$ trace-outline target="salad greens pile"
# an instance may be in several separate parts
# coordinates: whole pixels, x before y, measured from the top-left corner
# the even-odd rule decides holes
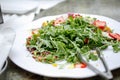
[[[93,51],[92,51],[95,47],[99,47],[102,50],[106,49],[108,46],[112,46],[113,47],[113,51],[116,52],[120,51],[120,42],[118,39],[114,39],[109,37],[104,36],[103,33],[104,31],[107,35],[108,32],[106,31],[103,30],[93,23],[97,20],[95,18],[85,17],[82,16],[78,14],[70,14],[72,15],[67,15],[69,16],[65,18],[63,17],[58,18],[55,20],[48,21],[43,23],[42,27],[39,29],[32,30],[32,36],[28,37],[26,40],[26,46],[29,52],[30,51],[32,53],[33,57],[34,58],[38,61],[48,63],[53,63],[60,60],[65,60],[68,62],[72,63],[76,63],[81,62],[78,60],[77,53],[77,52],[81,53],[87,60],[97,60],[98,58],[95,52]],[[106,23],[104,27],[108,26],[106,25]],[[113,32],[111,31],[113,30],[109,31],[111,33]]]

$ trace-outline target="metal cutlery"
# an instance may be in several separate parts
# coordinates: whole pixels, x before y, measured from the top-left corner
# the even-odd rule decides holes
[[[96,50],[97,54],[103,65],[105,69],[105,72],[102,72],[92,65],[87,61],[86,61],[80,53],[77,54],[79,55],[77,55],[80,60],[82,60],[86,65],[87,63],[88,68],[92,70],[92,71],[96,73],[100,76],[106,79],[107,80],[113,80],[113,76],[111,72],[108,67],[103,55],[102,56],[101,52],[99,48],[94,49]]]

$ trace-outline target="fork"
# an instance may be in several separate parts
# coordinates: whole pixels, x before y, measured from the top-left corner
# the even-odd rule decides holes
[[[98,56],[100,59],[105,69],[105,72],[102,72],[93,66],[83,58],[83,57],[78,51],[78,54],[77,55],[79,60],[82,60],[86,65],[87,63],[88,68],[95,72],[96,73],[100,76],[106,79],[107,80],[113,80],[113,76],[110,70],[109,69],[107,64],[105,60],[103,55],[101,55],[101,52],[99,48],[95,48],[96,51]]]

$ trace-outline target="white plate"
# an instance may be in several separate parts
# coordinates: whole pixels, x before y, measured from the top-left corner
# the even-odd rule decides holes
[[[38,62],[37,62],[32,58],[30,53],[27,50],[25,46],[26,39],[29,35],[29,29],[36,28],[40,27],[43,21],[55,19],[57,17],[61,16],[62,15],[60,15],[55,16],[50,16],[39,19],[25,26],[25,28],[18,31],[17,30],[16,37],[13,47],[9,56],[12,61],[17,65],[22,68],[28,71],[36,74],[41,75],[52,77],[58,77],[75,78],[85,78],[95,76],[96,74],[92,71],[87,68],[82,69],[82,68],[69,69],[67,68],[63,69],[59,69],[49,64],[45,64]],[[110,69],[113,70],[119,68],[120,68],[120,52],[118,53],[113,53],[113,51],[111,47],[110,47],[105,51],[103,52],[107,63]],[[114,31],[119,33],[120,29],[119,26],[120,28],[120,23],[114,20],[107,17],[95,15],[82,14],[80,15],[94,17],[99,19],[100,20],[106,21],[109,27],[110,27],[115,30]],[[90,63],[92,64],[102,71],[104,71],[104,69],[100,61],[98,61],[100,60],[96,61]],[[68,15],[66,14],[61,14],[64,16]]]

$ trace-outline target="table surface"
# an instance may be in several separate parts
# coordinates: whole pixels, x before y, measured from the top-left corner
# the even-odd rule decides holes
[[[36,19],[47,16],[55,15],[60,14],[71,12],[83,13],[88,14],[94,14],[106,16],[114,19],[120,22],[120,0],[67,0],[53,7],[43,11],[36,17]],[[1,75],[3,78],[3,75],[5,79],[2,78],[1,80],[6,80],[4,79],[9,80],[75,80],[75,79],[71,79],[57,78],[53,78],[37,75],[24,70],[15,65],[10,59],[8,59],[9,61],[8,67],[5,72]],[[119,69],[112,71],[112,72],[114,76],[114,80],[120,80],[120,69]],[[98,76],[94,76],[96,77],[93,77],[85,79],[76,79],[77,80],[104,80],[100,77]]]

